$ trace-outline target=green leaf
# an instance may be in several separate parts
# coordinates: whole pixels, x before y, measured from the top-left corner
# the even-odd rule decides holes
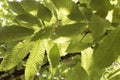
[[[56,14],[54,14],[57,19],[58,17],[58,19],[63,17],[64,16],[68,15],[69,14],[70,14],[71,9],[73,5],[73,4],[72,0],[59,0],[55,1],[57,0],[52,0],[54,7],[55,5],[55,9],[54,13]],[[56,11],[56,9],[57,9],[57,10]]]
[[[16,19],[19,24],[20,22],[23,23],[27,22],[32,25],[35,24],[40,24],[39,20],[35,17],[32,15],[28,13],[23,14],[17,15],[15,19]]]
[[[115,8],[113,12],[113,16],[112,21],[114,23],[120,23],[120,19],[119,21],[120,17],[120,14],[119,16],[120,10],[120,8]]]
[[[47,8],[51,10],[51,11],[55,11],[56,9],[52,1],[50,0],[44,0],[44,2]]]
[[[99,11],[105,9],[103,10],[107,10],[111,9],[111,5],[109,0],[90,0],[90,5],[93,10]]]
[[[89,80],[88,75],[85,70],[81,67],[80,63],[76,63],[78,64],[67,72],[67,80]]]
[[[91,9],[96,11],[96,14],[104,18],[106,17],[109,10],[112,9],[112,5],[110,4],[110,0],[91,0],[90,3],[90,5]]]
[[[85,17],[76,4],[74,2],[74,4],[69,15],[68,16],[69,19],[77,21],[85,20]],[[74,15],[74,16],[73,17],[73,15]]]
[[[106,17],[108,13],[108,11],[106,10],[102,10],[98,11],[94,14],[98,15],[103,18],[107,18]]]
[[[53,70],[59,65],[60,59],[60,54],[59,49],[57,45],[58,44],[54,44],[52,48],[48,51],[48,57],[47,55],[50,65],[52,73],[53,72],[55,72]]]
[[[102,36],[103,36],[106,31],[107,27],[109,26],[109,22],[106,20],[96,15],[93,15],[90,21],[90,25],[89,26],[93,36],[94,40],[96,40]]]
[[[15,13],[20,14],[26,13],[24,9],[19,2],[8,2],[9,4],[9,6]]]
[[[120,41],[120,34],[119,36],[120,32],[120,27],[117,27],[116,29],[109,34],[108,34],[104,40],[95,50],[93,55],[94,59],[94,62],[96,66],[100,68],[104,68],[110,66],[112,63],[116,58],[119,54],[120,52],[120,43],[119,45]]]
[[[120,79],[120,75],[118,73],[118,75],[111,78],[108,80],[119,80]]]
[[[82,12],[84,16],[89,22],[92,16],[92,10],[88,8],[84,7],[80,7],[81,14]]]
[[[38,40],[39,39],[45,39],[50,37],[50,34],[51,36],[53,32],[53,28],[51,27],[46,27],[40,30],[33,36],[31,40],[34,41]]]
[[[118,1],[118,4],[120,4],[120,0],[116,0]]]
[[[116,63],[115,64],[111,66],[114,68],[115,68],[117,69],[113,69],[109,70],[112,72],[110,74],[109,72],[107,78],[110,80],[118,80],[116,79],[120,77],[119,74],[120,76],[120,68],[119,63],[114,62]],[[117,66],[115,65],[118,64]]]
[[[45,50],[45,45],[44,40],[39,40],[35,42],[32,49],[30,53],[30,55],[27,61],[25,71],[25,80],[33,80],[33,79],[37,72],[40,72],[37,70],[39,70],[43,62]]]
[[[69,18],[72,20],[79,21],[84,19],[84,16],[83,15],[76,4],[71,0],[59,0],[55,1],[57,0],[52,0],[55,5],[58,9],[60,11],[68,15],[68,19]],[[73,15],[74,15],[74,16],[73,17]]]
[[[82,33],[83,32],[85,28],[85,24],[83,23],[74,23],[76,24],[71,24],[63,26],[56,28],[55,35],[57,36],[61,36],[66,37],[64,36],[68,37],[71,36]]]
[[[0,42],[6,42],[13,41],[22,40],[26,38],[27,38],[27,37],[32,35],[34,31],[31,29],[20,26],[14,25],[10,25],[12,26],[7,26],[0,28]]]
[[[50,21],[50,20],[52,16],[52,14],[50,10],[42,4],[39,4],[38,8],[39,6],[38,10],[37,17],[41,19],[41,20]]]
[[[37,15],[37,13],[39,2],[38,2],[34,0],[22,0],[21,3],[21,5],[24,9],[25,10],[31,14],[35,16]],[[31,7],[31,5],[32,5],[32,6]]]
[[[31,43],[27,42],[22,43],[20,42],[11,50],[13,51],[9,52],[8,53],[3,59],[3,60],[0,65],[0,71],[3,71],[8,70],[14,67],[19,63],[22,61],[22,60],[28,53],[31,48]]]
[[[93,49],[89,47],[89,48],[86,49],[81,52],[81,66],[85,69],[88,74],[92,73],[91,72],[93,61]]]
[[[52,0],[55,5],[59,10],[62,9],[67,10],[65,11],[70,12],[71,8],[72,8],[73,2],[72,0],[59,0],[55,1],[57,0]]]
[[[88,7],[90,3],[90,0],[79,0],[81,6],[82,5],[86,5],[85,8],[87,6]]]
[[[91,35],[92,34],[87,34],[86,36],[82,35],[73,37],[73,38],[70,43],[66,51],[66,52],[73,53],[75,52],[79,52],[89,47],[93,44],[93,39]]]
[[[26,11],[36,11],[38,8],[38,2],[37,2],[34,0],[24,0],[20,2],[22,3],[21,4]],[[31,7],[31,5],[32,5],[32,6]]]
[[[80,80],[78,79],[84,80],[88,80],[88,75],[85,70],[81,67],[79,63],[78,63],[73,70],[73,74],[77,74],[76,73],[79,75],[74,75],[74,77],[72,77],[76,80]]]

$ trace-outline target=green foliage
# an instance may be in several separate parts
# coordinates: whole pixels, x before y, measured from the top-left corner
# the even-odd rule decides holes
[[[31,36],[33,34],[34,30],[27,28],[17,25],[10,25],[12,26],[7,26],[0,28],[0,42],[6,42],[13,41],[22,40],[28,37],[29,36]]]
[[[42,29],[37,32],[36,33],[32,38],[32,39],[30,40],[35,41],[39,39],[44,39],[49,38],[52,34],[51,33],[53,32],[53,28],[51,27],[47,27],[43,29]]]
[[[120,49],[119,45],[120,46],[119,42],[120,42],[119,38],[120,36],[119,35],[120,31],[120,27],[118,27],[108,35],[106,36],[103,42],[102,41],[100,45],[98,45],[98,46],[94,52],[94,56],[93,54],[94,58],[94,61],[97,66],[98,67],[103,68],[111,65],[112,63],[113,62],[114,62],[116,58],[119,54],[120,50],[119,47]]]
[[[8,80],[8,75],[11,80],[70,80],[118,80],[120,75],[120,46],[120,35],[119,37],[120,31],[120,7],[119,9],[120,4],[120,0],[42,0],[38,1],[32,0],[22,0],[21,2],[17,2],[17,0],[12,1],[2,0],[0,2],[0,80]]]
[[[81,11],[80,11],[78,6],[74,3],[73,2],[74,6],[73,4],[70,14],[69,13],[68,18],[70,18],[72,20],[78,21],[85,20],[85,18]],[[74,15],[74,16],[73,17],[73,15]]]
[[[15,13],[19,14],[26,13],[24,9],[20,4],[19,2],[8,2],[10,7]]]
[[[77,80],[81,79],[82,80],[89,80],[88,76],[85,70],[81,67],[79,63],[77,63],[74,68],[70,69],[68,72],[67,76],[67,80],[73,80],[73,79]],[[77,76],[77,74],[78,74],[78,75]]]
[[[31,24],[31,25],[35,24],[39,24],[40,23],[38,19],[34,16],[32,14],[26,13],[25,14],[21,14],[16,16],[15,20],[19,23],[20,23],[24,24],[27,23],[27,26]]]
[[[112,9],[112,5],[110,4],[110,0],[101,0],[103,1],[99,0],[91,0],[90,3],[91,10],[92,9],[96,11],[96,15],[97,14],[100,16],[105,18],[107,15],[108,10]],[[101,8],[101,6],[102,6],[102,7]]]
[[[74,23],[76,24],[71,24],[59,27],[56,29],[55,34],[57,36],[61,36],[66,37],[64,36],[68,37],[71,36],[82,33],[84,31],[85,25],[84,23]]]
[[[35,42],[31,51],[29,52],[31,52],[28,60],[27,60],[25,72],[25,80],[33,80],[34,76],[35,75],[36,75],[38,71],[40,66],[41,66],[43,62],[45,49],[45,45],[44,40],[39,40]]]
[[[88,34],[84,36],[84,35],[77,36],[73,37],[73,38],[70,43],[67,49],[67,52],[73,53],[76,52],[80,52],[85,49],[89,47],[93,44],[93,39],[91,35],[92,34]]]
[[[99,0],[91,0],[90,4],[91,8],[97,11],[102,10],[106,10],[111,9],[111,5],[109,0],[101,0],[103,1]],[[102,7],[101,8],[101,6],[102,6]]]
[[[67,0],[59,0],[55,1],[57,0],[52,0],[56,7],[60,10],[60,9],[64,9],[68,11],[68,13],[71,9],[73,5],[73,2],[70,0],[71,1]],[[70,7],[70,5],[71,5],[71,6]]]
[[[59,10],[60,11],[66,14],[66,16],[67,14],[69,18],[76,21],[79,21],[84,19],[84,16],[83,15],[76,4],[71,0],[64,0],[60,1],[62,0],[59,0],[55,1],[57,0],[52,0],[55,5]],[[74,16],[73,17],[73,15],[74,15]]]
[[[120,14],[120,12],[119,8],[115,8],[113,13],[113,17],[112,22],[115,23],[120,23],[119,19],[120,17],[119,12]]]
[[[1,64],[0,67],[0,69],[1,71],[8,70],[14,67],[21,62],[24,57],[28,54],[31,48],[31,43],[30,43],[27,41],[23,42],[24,43],[20,42],[16,45],[15,44],[15,48],[14,46],[13,48],[10,52],[9,51],[7,55],[5,55],[4,59]]]
[[[39,4],[38,9],[37,17],[44,21],[45,20],[46,21],[50,21],[50,20],[52,16],[52,14],[50,10],[42,4]]]
[[[96,15],[94,15],[91,17],[90,24],[91,25],[89,25],[94,39],[96,40],[103,36],[104,35],[106,31],[108,26],[109,26],[109,22],[106,20]]]
[[[47,56],[51,66],[49,67],[51,67],[51,71],[54,72],[54,69],[59,65],[60,59],[60,54],[59,49],[56,43],[54,46],[53,44],[53,46],[48,52],[48,56]]]
[[[24,0],[20,3],[21,5],[24,9],[24,10],[28,11],[33,12],[37,11],[38,7],[38,5],[39,3],[34,0]]]

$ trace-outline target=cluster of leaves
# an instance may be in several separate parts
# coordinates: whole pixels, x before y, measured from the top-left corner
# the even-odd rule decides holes
[[[0,68],[1,74],[0,78],[4,80],[7,77],[5,76],[10,74],[16,78],[13,79],[17,80],[22,74],[26,74],[20,79],[30,80],[70,80],[107,80],[105,79],[114,80],[119,80],[120,74],[119,76],[120,67],[119,62],[120,44],[120,25],[119,27],[120,21],[120,0],[74,0],[76,1],[68,0],[44,0],[40,1],[30,0],[24,0],[20,2],[14,1],[8,1],[4,0],[1,1],[3,8],[1,10],[0,17],[2,17],[0,20],[1,25],[0,28],[0,55],[1,59]],[[17,77],[16,71],[21,71]],[[7,11],[6,15],[3,11]],[[115,67],[117,63],[117,68]],[[2,23],[6,22],[6,24]]]

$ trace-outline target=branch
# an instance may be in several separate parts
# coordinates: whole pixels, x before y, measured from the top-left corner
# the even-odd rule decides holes
[[[24,70],[26,69],[20,69],[22,70],[17,70],[9,75],[3,77],[2,76],[0,80],[7,80],[11,78],[16,78],[24,74]],[[81,53],[79,52],[77,53],[68,53],[67,55],[63,56],[61,56],[61,61],[62,61],[69,58],[73,57],[77,55],[81,55]],[[45,64],[41,66],[41,69],[49,65],[49,62],[46,62]],[[1,73],[0,71],[0,75],[6,74],[5,73],[3,70]]]

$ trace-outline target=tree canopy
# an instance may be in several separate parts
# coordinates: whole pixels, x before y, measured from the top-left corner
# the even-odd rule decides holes
[[[1,0],[0,3],[0,80],[120,80],[120,0],[18,0]]]

